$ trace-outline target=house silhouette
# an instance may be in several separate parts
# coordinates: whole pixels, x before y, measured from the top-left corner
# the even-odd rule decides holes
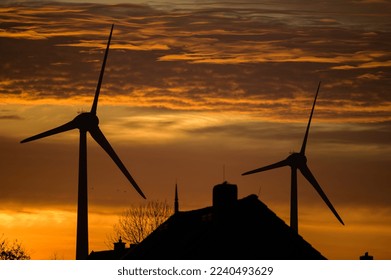
[[[210,259],[233,260],[257,259],[278,260],[295,260],[326,259],[320,252],[316,250],[254,195],[250,195],[241,199],[237,199],[237,186],[225,182],[214,186],[213,191],[213,205],[202,209],[187,211],[177,211],[139,244],[126,248],[121,251],[117,250],[117,254],[107,252],[99,256],[99,252],[91,253],[89,259],[101,259],[109,256],[120,259],[140,259],[144,260],[153,259],[172,259],[203,260]]]

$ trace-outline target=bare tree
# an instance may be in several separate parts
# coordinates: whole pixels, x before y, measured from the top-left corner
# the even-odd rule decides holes
[[[26,251],[22,245],[18,240],[14,240],[12,244],[6,239],[2,236],[0,239],[0,260],[29,260],[30,258],[29,254]]]
[[[64,260],[64,256],[59,254],[59,253],[55,251],[56,252],[53,252],[50,258],[50,260]]]
[[[117,242],[120,238],[130,244],[138,244],[173,214],[173,209],[166,202],[154,201],[149,201],[148,203],[126,209],[119,217],[118,222],[114,226],[113,233],[108,238],[107,246],[112,247],[113,242]]]

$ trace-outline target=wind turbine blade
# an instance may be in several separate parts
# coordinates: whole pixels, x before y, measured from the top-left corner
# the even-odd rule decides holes
[[[318,94],[320,87],[321,82],[319,82],[315,97],[312,108],[310,116],[307,127],[304,139],[302,145],[300,153],[303,155],[305,154],[305,152],[307,141],[308,136],[311,122],[315,106]]]
[[[77,126],[73,119],[72,121],[53,129],[47,131],[36,135],[25,139],[20,142],[20,143],[24,143],[36,140],[42,138],[46,137],[60,133],[77,128]]]
[[[286,159],[284,160],[279,162],[266,166],[250,171],[244,173],[241,175],[247,175],[251,174],[265,171],[281,167],[289,165],[287,160]]]
[[[97,127],[90,130],[89,131],[91,135],[98,144],[103,148],[116,164],[122,172],[141,196],[146,199],[145,195],[143,193],[124,165],[113,149],[110,144],[107,140],[102,132],[99,128],[100,127]]]
[[[108,41],[105,53],[103,62],[98,82],[94,99],[93,104],[91,109],[91,113],[96,114],[98,102],[100,90],[103,78],[104,72],[110,45],[114,24],[112,24],[112,25]]]
[[[338,220],[339,220],[342,225],[344,225],[344,223],[331,203],[315,178],[306,164],[299,167],[299,168],[304,177],[308,180],[318,193],[333,213]]]

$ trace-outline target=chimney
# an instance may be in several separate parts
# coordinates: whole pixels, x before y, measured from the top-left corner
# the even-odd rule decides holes
[[[373,260],[374,258],[374,257],[369,255],[368,252],[364,252],[366,253],[362,256],[360,256],[360,260]]]
[[[125,250],[125,247],[126,243],[122,242],[122,238],[120,237],[118,242],[113,243],[114,245],[114,251],[121,251]]]
[[[214,208],[223,209],[230,208],[234,206],[236,204],[237,200],[237,185],[231,184],[230,184],[226,181],[213,187],[213,206]]]

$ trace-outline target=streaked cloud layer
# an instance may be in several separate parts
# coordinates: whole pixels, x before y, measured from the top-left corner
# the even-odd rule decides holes
[[[389,32],[381,30],[387,27],[387,23],[377,29],[369,30],[353,24],[345,26],[339,19],[344,13],[324,12],[308,15],[308,10],[301,11],[294,7],[290,10],[264,5],[251,5],[233,9],[221,6],[194,10],[159,11],[147,6],[126,5],[100,6],[93,4],[56,4],[37,6],[27,6],[23,9],[19,6],[2,8],[2,26],[1,35],[4,57],[3,67],[5,75],[1,83],[1,90],[15,98],[21,97],[25,100],[68,98],[87,96],[94,90],[96,73],[100,65],[101,52],[105,45],[105,35],[110,24],[115,21],[116,26],[108,72],[111,78],[105,80],[106,98],[121,96],[122,100],[130,105],[163,107],[171,109],[192,110],[223,110],[252,111],[276,119],[287,113],[294,116],[308,107],[296,108],[303,103],[300,98],[310,99],[319,79],[325,82],[323,102],[330,103],[334,110],[339,109],[337,114],[332,113],[337,119],[354,115],[362,120],[379,119],[378,113],[390,111],[390,95],[385,91],[390,82],[386,71],[391,66]],[[357,11],[346,15],[345,21],[356,16]],[[334,16],[331,24],[324,21],[326,17]],[[384,120],[389,120],[389,116],[383,116]],[[300,104],[292,103],[292,98]],[[305,17],[306,21],[298,20]]]
[[[0,6],[0,140],[4,149],[0,166],[3,173],[0,191],[0,199],[7,211],[36,207],[63,212],[74,206],[76,194],[77,131],[26,145],[17,144],[21,139],[69,121],[80,111],[89,110],[99,73],[110,25],[114,22],[115,28],[101,94],[99,113],[102,129],[149,198],[172,200],[172,186],[177,178],[182,186],[183,207],[189,209],[210,205],[210,187],[221,181],[222,165],[227,165],[227,179],[239,185],[241,196],[257,192],[261,182],[263,200],[282,217],[288,218],[286,207],[289,200],[289,172],[279,171],[241,178],[241,172],[285,158],[288,152],[299,149],[318,80],[322,81],[308,148],[310,165],[325,191],[347,222],[354,224],[343,233],[323,204],[304,181],[298,183],[304,192],[299,194],[304,237],[311,236],[310,243],[325,250],[329,258],[353,258],[346,252],[327,251],[327,240],[316,239],[314,220],[324,220],[333,236],[347,242],[349,234],[365,227],[365,214],[361,218],[351,213],[375,213],[371,225],[389,233],[390,194],[389,183],[391,124],[391,56],[390,3],[386,1],[279,1],[278,5],[273,1],[213,1],[185,1],[175,2],[153,1],[146,5],[142,1],[120,4],[116,1],[100,1],[107,4],[26,1],[17,4],[9,0]],[[90,200],[97,214],[100,206],[117,213],[131,203],[139,202],[119,172],[102,151],[91,142],[89,148]],[[383,258],[391,258],[391,247],[377,253]],[[365,246],[384,247],[366,240]]]

